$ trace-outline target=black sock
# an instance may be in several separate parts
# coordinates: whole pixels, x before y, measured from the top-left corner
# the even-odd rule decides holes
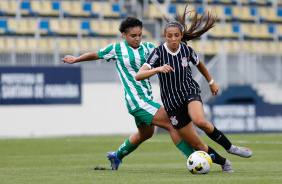
[[[214,131],[212,133],[208,134],[207,134],[212,140],[216,142],[222,146],[227,150],[229,150],[230,149],[232,144],[231,143],[225,135],[215,127],[214,126]]]
[[[218,154],[215,150],[208,146],[208,154],[209,154],[213,153],[215,156],[215,160],[213,162],[220,165],[224,165],[226,160],[227,159],[223,157]]]

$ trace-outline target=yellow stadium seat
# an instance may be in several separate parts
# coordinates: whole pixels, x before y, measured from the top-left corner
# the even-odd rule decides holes
[[[118,12],[114,12],[112,9],[112,4],[107,2],[104,2],[100,5],[102,5],[103,13],[104,17],[113,17],[117,18],[120,17],[120,13]]]
[[[7,19],[7,26],[8,30],[16,32],[17,30],[17,26],[18,28],[19,21],[18,21],[15,19],[14,19],[10,18],[12,19]]]
[[[226,41],[225,46],[226,50],[227,48],[228,54],[233,55],[237,55],[240,50],[240,45],[238,40],[229,40],[227,41]]]
[[[69,47],[73,49],[75,51],[80,49],[79,46],[78,42],[79,44],[79,40],[75,38],[71,38],[70,40],[69,38]]]
[[[224,19],[226,19],[225,14],[224,16],[224,11],[223,6],[217,5],[213,6],[209,6],[205,9],[211,13],[213,14],[211,15],[217,16],[218,21],[219,20]]]
[[[241,31],[244,35],[246,37],[250,37],[251,38],[255,37],[255,35],[254,37],[255,33],[249,30],[252,30],[252,28],[251,24],[246,24],[244,23],[240,25],[241,29]]]
[[[158,19],[162,19],[163,14],[162,13],[154,4],[149,4],[148,17],[151,21],[152,20],[156,18]]]
[[[259,52],[263,54],[264,55],[275,55],[276,53],[280,53],[279,52],[278,44],[272,41],[261,41],[260,44],[260,48]]]
[[[102,48],[103,48],[109,45],[110,43],[111,45],[111,41],[108,39],[100,39],[100,44]]]
[[[259,12],[259,16],[267,21],[274,22],[278,21],[278,17],[275,9],[271,7],[262,7],[258,8]]]
[[[1,37],[0,38],[0,49],[4,49],[6,44],[5,43],[5,39]]]
[[[89,39],[86,39],[84,38],[78,41],[78,46],[80,49],[81,50],[86,50],[91,49],[90,43]]]
[[[8,50],[14,50],[16,47],[16,45],[14,37],[13,38],[9,37],[10,38],[6,38],[6,47],[4,47]]]
[[[49,27],[51,31],[58,33],[60,29],[59,22],[59,20],[57,19],[49,19]]]
[[[31,10],[36,12],[41,13],[39,12],[43,10],[42,9],[41,2],[43,1],[33,0],[35,1],[30,1],[30,6]]]
[[[238,20],[245,21],[255,21],[255,17],[253,16],[252,16],[251,12],[250,7],[246,6],[238,7],[240,6],[236,6],[232,7],[232,14],[237,17],[240,19]]]
[[[91,4],[91,8],[94,13],[96,13],[101,14],[103,11],[102,6],[100,2],[92,2]]]
[[[59,16],[59,11],[53,9],[52,1],[48,0],[46,1],[40,1],[41,5],[41,11],[39,11],[39,14],[45,16]]]
[[[255,41],[244,41],[243,44],[243,50],[247,53],[258,53],[259,49],[259,46],[257,42]]]
[[[15,15],[17,10],[17,1],[15,0],[1,0],[0,2],[0,6],[1,10],[7,13],[7,15]]]
[[[90,16],[90,12],[88,10],[88,12],[83,10],[83,6],[80,1],[73,1],[72,4],[73,10],[72,8],[71,15],[76,16],[82,16],[86,17]]]
[[[26,44],[27,48],[30,50],[35,50],[37,48],[37,44],[35,39],[33,38],[28,38]]]
[[[75,19],[71,19],[69,24],[70,28],[69,26],[69,32],[67,32],[71,35],[77,35],[79,33],[81,25],[80,27],[80,20]]]
[[[89,50],[92,51],[96,51],[101,48],[103,48],[101,44],[100,45],[100,40],[98,39],[90,39],[90,44],[89,42],[90,45]]]
[[[204,54],[207,55],[215,55],[219,53],[221,49],[221,42],[219,41],[209,41],[209,40],[205,43],[204,48]]]
[[[27,47],[27,43],[26,38],[22,37],[18,37],[16,40],[16,45],[17,49],[26,49]]]
[[[62,1],[61,4],[62,9],[64,13],[64,15],[68,15],[66,16],[71,15],[72,10],[71,1]]]
[[[92,32],[97,32],[95,33],[100,34],[100,30],[103,30],[101,29],[100,28],[100,22],[99,21],[94,19],[95,20],[91,20],[90,24],[90,28]]]

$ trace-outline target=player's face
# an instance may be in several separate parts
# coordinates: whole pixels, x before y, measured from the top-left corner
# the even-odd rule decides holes
[[[142,28],[140,27],[133,27],[132,29],[131,27],[127,33],[122,33],[124,38],[125,38],[125,40],[129,45],[131,47],[135,49],[138,48],[142,38]]]
[[[181,33],[180,29],[176,27],[169,27],[168,29],[167,27],[166,34],[164,34],[164,37],[167,42],[167,45],[170,51],[171,50],[172,52],[176,52],[178,50],[179,46],[180,43],[183,36],[183,33]]]

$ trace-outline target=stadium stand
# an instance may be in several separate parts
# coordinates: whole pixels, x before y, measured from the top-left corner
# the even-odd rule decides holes
[[[129,15],[133,15],[143,20],[144,25],[143,32],[143,41],[149,41],[157,46],[165,41],[162,35],[162,27],[165,22],[162,16],[164,12],[168,12],[171,18],[177,12],[183,13],[186,2],[189,3],[188,10],[199,9],[199,14],[203,14],[204,10],[208,10],[218,17],[215,27],[210,30],[206,35],[199,39],[189,41],[189,43],[207,62],[213,57],[219,54],[222,50],[226,50],[228,55],[232,58],[244,57],[255,58],[270,57],[262,60],[275,60],[272,58],[281,58],[282,46],[282,0],[243,0],[239,1],[231,0],[173,0],[169,1],[163,0],[158,0],[161,6],[157,6],[152,0],[99,0],[95,1],[85,0],[0,0],[0,64],[14,63],[12,64],[32,63],[30,62],[12,62],[13,58],[19,58],[23,60],[29,60],[34,53],[37,60],[35,63],[46,65],[55,63],[56,58],[60,58],[65,54],[71,54],[78,55],[87,52],[94,51],[107,45],[113,42],[123,41],[122,37],[118,30],[119,25],[123,18]],[[188,26],[191,20],[191,17],[187,19]],[[149,4],[146,10],[146,3]]]

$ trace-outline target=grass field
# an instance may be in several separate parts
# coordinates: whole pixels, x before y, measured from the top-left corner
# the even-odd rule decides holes
[[[192,183],[239,183],[253,183],[258,184],[262,183],[275,184],[282,183],[282,134],[229,134],[227,135],[234,144],[249,147],[253,152],[253,156],[248,159],[235,156],[226,153],[224,149],[203,135],[201,136],[204,141],[232,162],[235,173],[223,173],[220,166],[214,164],[210,172],[205,175],[193,175],[186,169],[186,160],[174,145],[167,134],[156,134],[148,141],[144,143],[134,152],[125,158],[118,171],[114,171],[110,170],[110,164],[106,157],[108,151],[116,150],[129,136],[95,136],[73,137],[28,139],[0,139],[0,184],[67,184],[110,183],[130,184],[131,183]],[[106,170],[94,170],[95,167],[102,168]]]

